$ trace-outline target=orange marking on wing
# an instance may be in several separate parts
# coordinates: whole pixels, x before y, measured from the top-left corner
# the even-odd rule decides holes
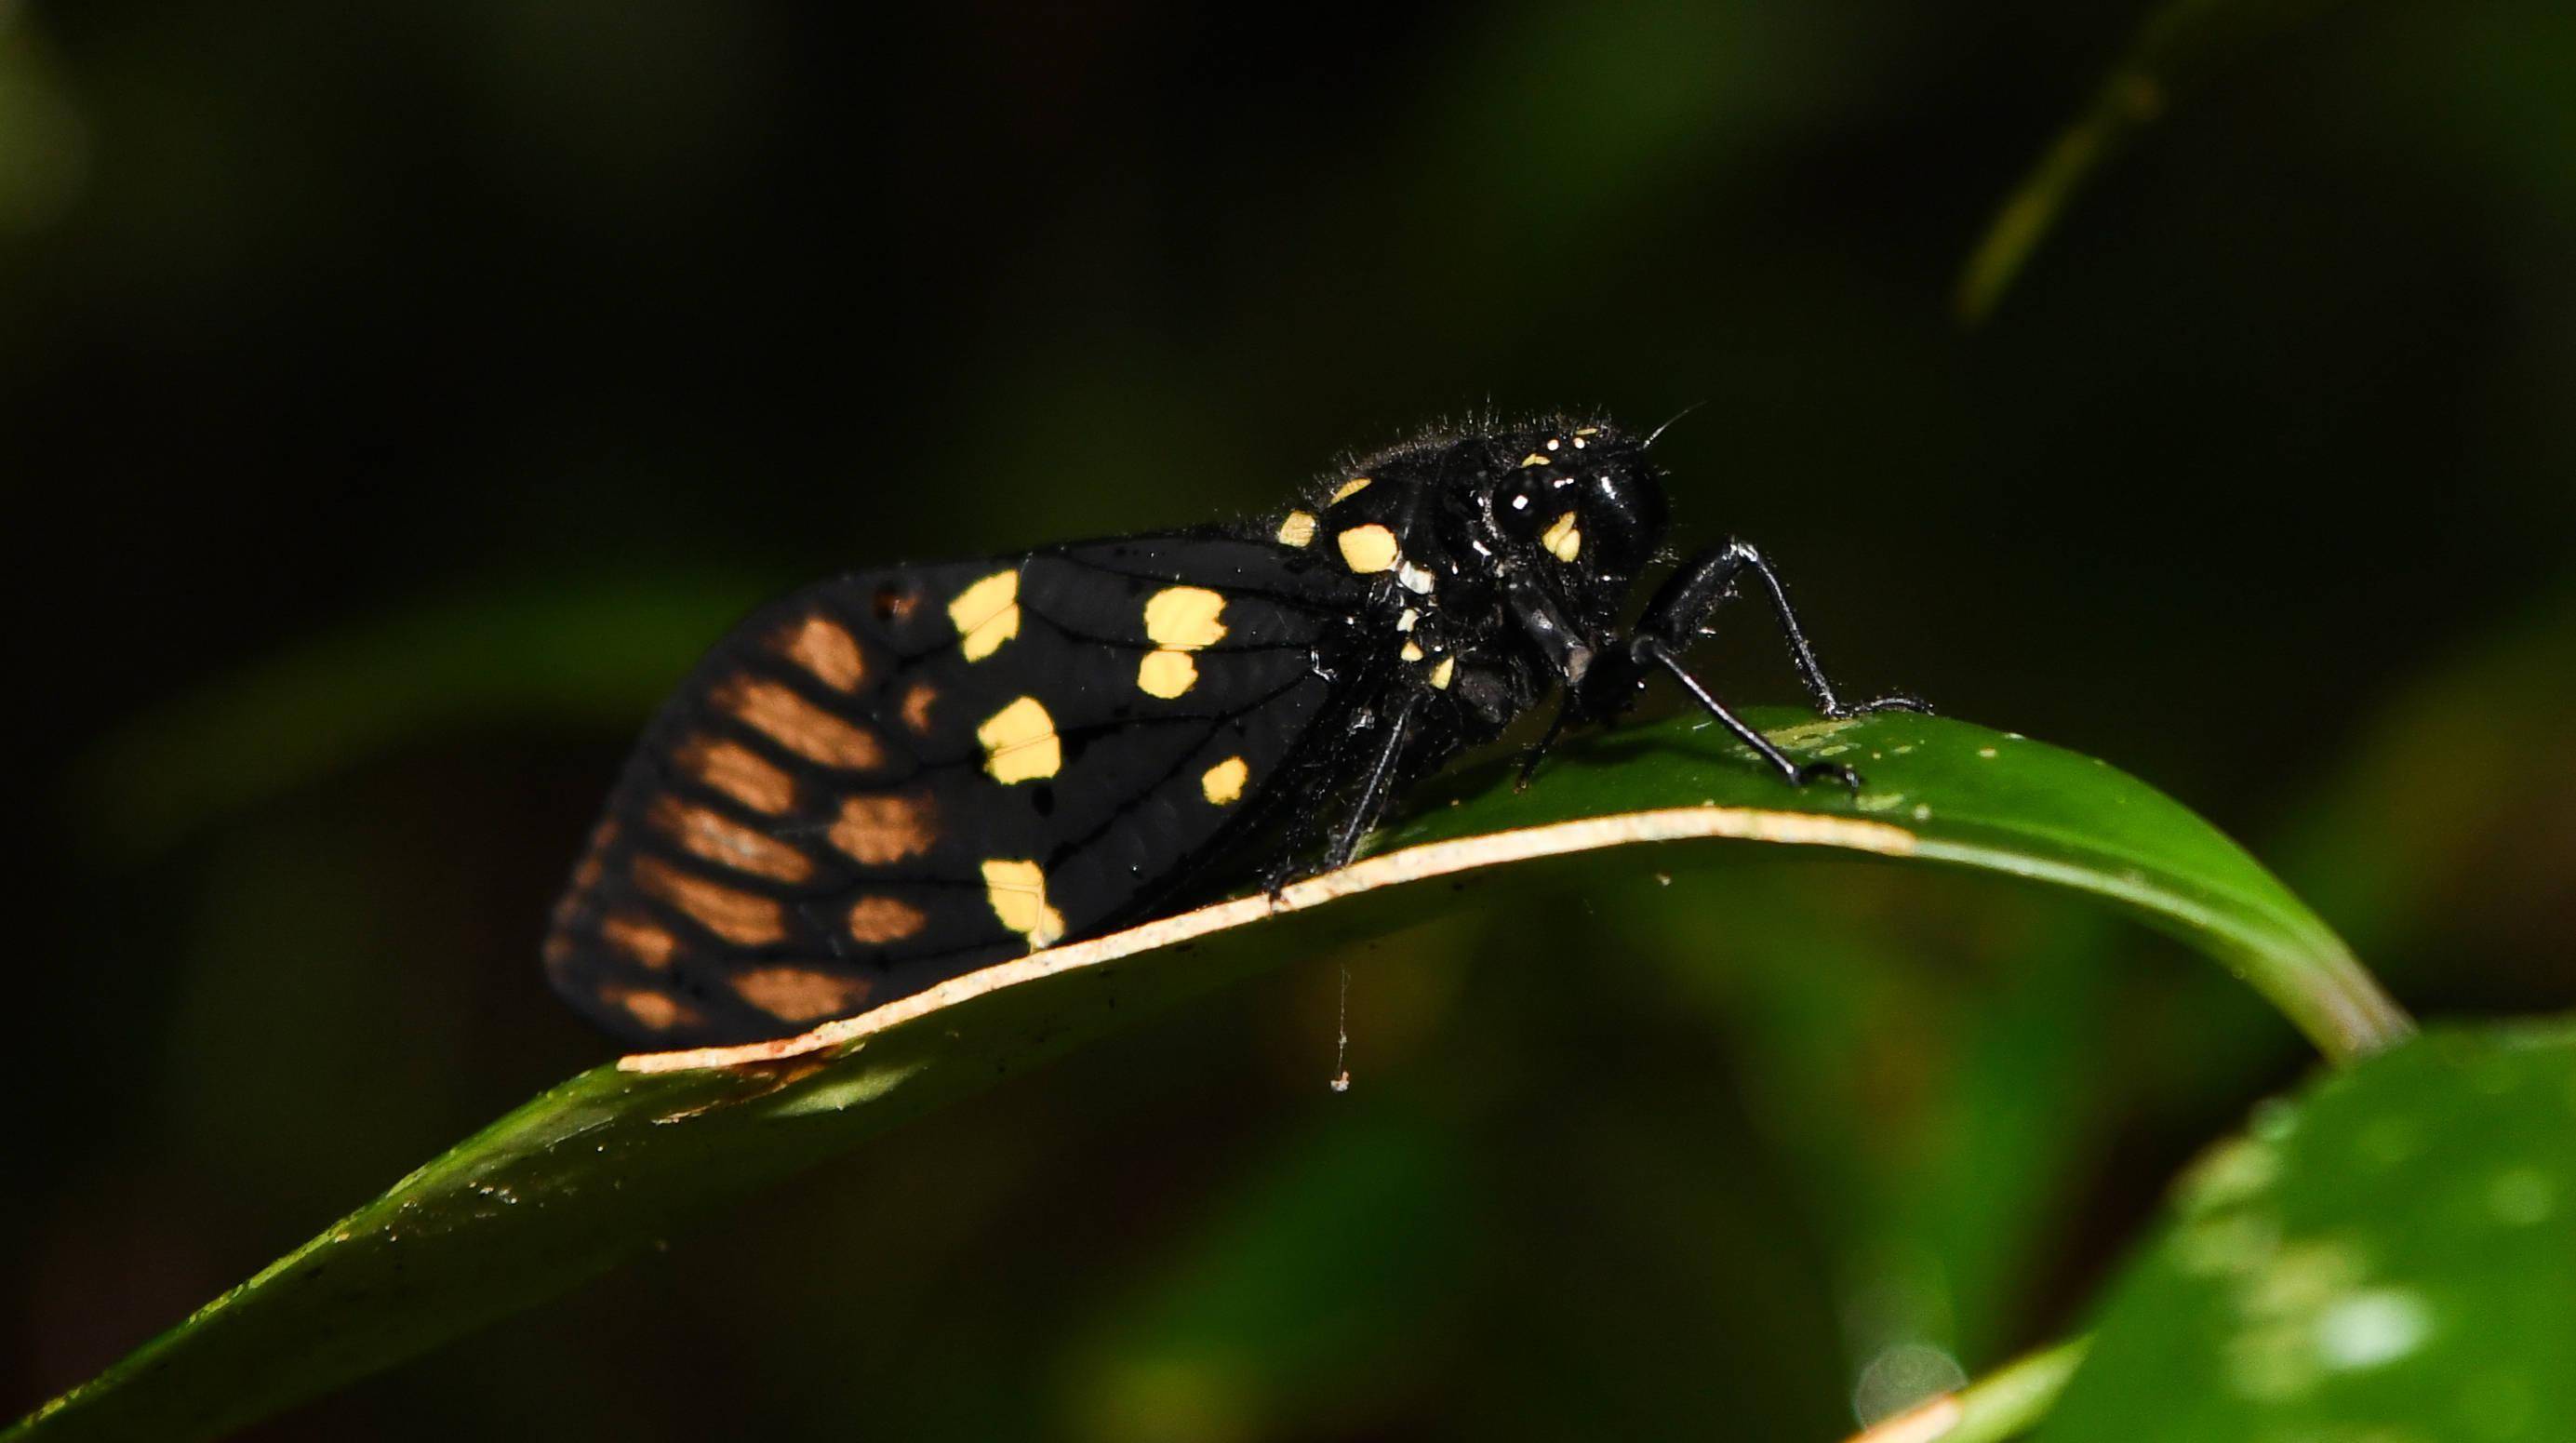
[[[921,600],[918,592],[910,587],[889,584],[880,586],[871,597],[871,609],[878,620],[899,624],[909,621],[918,609]]]
[[[936,841],[938,830],[935,803],[927,796],[863,795],[846,798],[828,836],[834,846],[864,865],[884,865],[922,854]]]
[[[793,753],[823,765],[854,769],[874,768],[882,763],[883,753],[877,739],[850,722],[818,706],[776,682],[745,675],[732,678],[714,691],[715,703],[755,730],[762,732]]]
[[[810,615],[786,629],[777,640],[781,650],[824,684],[840,692],[854,692],[866,678],[866,664],[858,643],[845,628],[820,614]]]
[[[903,721],[914,733],[927,736],[931,731],[930,709],[938,699],[938,690],[928,682],[915,682],[905,692],[901,700],[900,709]]]
[[[677,907],[712,932],[739,946],[756,946],[781,941],[786,937],[782,909],[775,900],[735,891],[689,875],[654,858],[644,857],[635,860],[632,871],[639,886],[649,895]]]
[[[610,986],[600,989],[602,999],[628,1013],[638,1024],[651,1031],[667,1031],[677,1027],[697,1024],[700,1019],[699,1011],[659,992],[640,988]]]
[[[668,965],[676,949],[676,939],[666,929],[646,919],[624,914],[616,914],[603,919],[599,928],[602,939],[640,965],[652,970],[660,970]]]
[[[847,929],[853,940],[865,944],[880,944],[904,939],[917,934],[927,919],[919,908],[891,897],[867,896],[853,904],[847,917]]]
[[[602,874],[603,854],[616,837],[617,827],[613,818],[601,822],[595,827],[587,843],[587,850],[577,866],[573,879],[575,890],[585,890],[596,884]]]
[[[795,782],[785,771],[737,743],[696,736],[677,747],[672,755],[679,767],[710,788],[755,811],[774,815],[786,812],[794,804]]]
[[[781,965],[746,969],[731,979],[735,992],[753,1006],[789,1023],[806,1023],[855,1010],[868,994],[870,984],[863,978],[843,977],[804,967]]]
[[[813,871],[811,860],[793,846],[710,811],[667,796],[657,799],[650,812],[651,823],[678,841],[689,853],[724,866],[789,883],[807,880]]]

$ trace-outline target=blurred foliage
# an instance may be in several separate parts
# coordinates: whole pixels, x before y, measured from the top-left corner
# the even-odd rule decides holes
[[[1328,461],[1447,410],[1599,403],[1644,419],[1710,400],[1664,439],[1683,541],[1744,533],[1780,559],[1837,672],[2109,757],[2244,837],[2426,1015],[2564,1010],[2573,996],[2571,710],[2576,358],[2576,13],[2552,0],[2361,6],[2251,49],[2094,175],[1973,338],[1946,308],[1961,252],[2157,6],[1328,6],[1289,24],[1156,3],[1049,9],[476,0],[381,14],[308,0],[0,4],[0,470],[21,502],[17,716],[40,768],[25,875],[0,1220],[0,1395],[31,1404],[94,1373],[446,1142],[607,1053],[546,995],[531,956],[544,911],[648,696],[705,642],[733,586],[777,590],[841,565],[1252,512]],[[1140,1412],[1242,1437],[1824,1436],[2070,1330],[2182,1161],[2302,1065],[2294,1040],[2215,970],[2170,965],[2173,945],[2005,886],[1788,860],[1693,873],[1618,905],[1504,894],[1216,995],[765,1194],[666,1255],[250,1434],[258,1439],[552,1437],[842,1436],[1121,1437]],[[604,660],[372,625],[530,597],[603,598]],[[1791,695],[1766,636],[1751,626],[1706,650],[1733,696]],[[351,648],[318,692],[261,689],[316,637]],[[1357,1087],[1324,1090],[1345,955]],[[155,722],[229,695],[202,745]],[[1340,1328],[1302,1299],[1364,1298]]]
[[[1832,722],[1771,713],[1772,740],[1797,761],[1846,757],[1870,776],[1855,794],[1830,785],[1786,789],[1752,752],[1700,717],[1569,743],[1526,788],[1508,766],[1467,773],[1379,845],[1388,858],[1289,889],[1288,903],[1310,908],[1346,880],[1366,895],[1274,921],[1265,898],[1210,909],[1189,933],[1109,951],[1074,945],[1028,979],[863,1031],[807,1053],[729,1065],[598,1068],[537,1096],[5,1436],[38,1439],[208,1436],[393,1362],[590,1277],[691,1213],[785,1176],[903,1121],[1242,973],[1245,950],[1273,965],[1312,947],[1317,921],[1387,931],[1402,905],[1418,917],[1522,854],[1513,843],[1556,833],[1579,878],[1554,890],[1603,897],[1641,870],[1626,843],[1662,840],[1666,865],[1711,836],[1830,848],[2046,883],[2104,902],[2174,934],[2246,979],[2337,1057],[2387,1046],[2408,1034],[2405,1021],[2322,924],[2246,855],[2187,811],[2099,761],[1949,719],[1893,712]],[[1286,1401],[1258,1387],[1264,1371],[1365,1354],[1329,1325],[1356,1302],[1320,1308],[1320,1274],[1295,1296],[1269,1296],[1281,1260],[1355,1222],[1342,1198],[1362,1167],[1390,1238],[1411,1221],[1424,1235],[1347,1282],[1369,1291],[1455,1280],[1403,1260],[1436,1256],[1448,1213],[1401,1194],[1432,1174],[1374,1168],[1365,1131],[1320,1170],[1341,1186],[1268,1188],[1226,1251],[1237,1265],[1205,1267],[1156,1311],[1236,1325],[1164,1330],[1154,1365],[1103,1364],[1101,1414],[1116,1433],[1231,1431]],[[1260,1334],[1276,1351],[1232,1353],[1225,1337],[1302,1318],[1325,1333]],[[1403,886],[1408,858],[1453,857]]]
[[[2013,190],[1970,252],[1955,287],[1954,305],[1962,320],[1972,325],[1984,320],[2075,195],[2107,160],[2224,62],[2255,43],[2298,30],[2339,5],[2343,0],[2162,0],[2099,84],[2078,118],[2056,137],[2035,167]]]
[[[2576,1028],[2563,1023],[2505,1032],[2439,1032],[2257,1113],[2250,1134],[2211,1150],[2184,1180],[2172,1220],[2146,1258],[2114,1289],[2094,1346],[2040,1437],[2047,1440],[2185,1440],[2224,1443],[2291,1436],[2549,1440],[2576,1432],[2576,1236],[2566,1212],[2576,1201]]]

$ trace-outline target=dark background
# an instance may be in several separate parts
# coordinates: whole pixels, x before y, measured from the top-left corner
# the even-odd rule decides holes
[[[1753,537],[1782,564],[1839,677],[2111,758],[2203,810],[2279,867],[2423,1013],[2568,1004],[2576,532],[2576,19],[2559,0],[2340,9],[2219,74],[2103,173],[1983,329],[1949,315],[1951,277],[1992,209],[2118,54],[2142,5],[1529,4],[1302,8],[1256,24],[1219,9],[462,0],[420,5],[0,3],[0,468],[11,510],[18,826],[0,1228],[0,1414],[73,1384],[514,1102],[611,1052],[544,991],[533,953],[543,914],[633,727],[739,606],[836,567],[1257,512],[1334,458],[1468,408],[1598,405],[1641,425],[1704,401],[1662,444],[1684,542]],[[865,1436],[915,1438],[1832,1437],[1863,1410],[2064,1331],[2189,1151],[2307,1064],[2295,1036],[2201,960],[2064,903],[1957,876],[1740,857],[1664,888],[1500,902],[1353,955],[1354,1091],[1330,1095],[1335,960],[1312,958],[935,1117],[702,1227],[594,1287],[256,1431],[258,1438]],[[1710,661],[1737,697],[1794,699],[1767,640]]]

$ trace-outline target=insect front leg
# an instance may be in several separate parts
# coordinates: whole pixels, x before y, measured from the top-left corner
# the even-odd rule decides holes
[[[1930,711],[1928,704],[1907,694],[1891,694],[1854,706],[1841,701],[1823,670],[1771,564],[1753,545],[1738,539],[1693,558],[1669,577],[1647,608],[1638,628],[1639,639],[1653,638],[1674,654],[1684,651],[1706,631],[1716,610],[1735,595],[1737,580],[1748,572],[1758,580],[1770,601],[1794,665],[1821,713],[1837,719],[1884,710]]]
[[[1684,664],[1678,653],[1659,636],[1641,634],[1630,641],[1628,651],[1639,665],[1658,667],[1672,675],[1703,709],[1796,787],[1812,781],[1829,777],[1857,793],[1862,777],[1850,767],[1831,762],[1797,763],[1716,697]]]
[[[1263,871],[1260,886],[1275,904],[1289,885],[1349,865],[1360,841],[1391,802],[1403,753],[1412,739],[1416,713],[1423,700],[1419,692],[1408,696],[1393,714],[1383,719],[1384,739],[1370,743],[1375,752],[1360,791],[1346,812],[1336,820],[1322,815],[1324,807],[1307,812],[1300,820],[1291,849]],[[1318,862],[1310,849],[1315,838],[1329,822],[1332,841]],[[1370,727],[1364,724],[1359,735],[1368,735]]]
[[[1524,577],[1515,576],[1504,586],[1505,609],[1539,653],[1565,693],[1553,720],[1543,737],[1523,758],[1515,789],[1524,789],[1569,722],[1576,719],[1585,679],[1591,672],[1597,654],[1544,591]]]
[[[1649,604],[1634,634],[1587,677],[1581,701],[1587,713],[1612,716],[1633,705],[1645,680],[1659,670],[1672,676],[1697,704],[1794,786],[1827,777],[1857,791],[1860,775],[1842,764],[1821,762],[1799,765],[1713,694],[1685,665],[1682,654],[1704,634],[1716,610],[1735,595],[1738,580],[1749,571],[1767,592],[1798,674],[1824,715],[1837,718],[1890,709],[1928,711],[1927,705],[1909,695],[1890,695],[1854,707],[1841,701],[1822,669],[1775,572],[1756,548],[1738,539],[1692,559],[1670,576]]]
[[[1334,843],[1326,857],[1323,870],[1337,870],[1350,864],[1359,842],[1391,800],[1397,769],[1410,737],[1415,717],[1424,697],[1418,692],[1409,692],[1386,726],[1386,733],[1364,786],[1344,819]]]

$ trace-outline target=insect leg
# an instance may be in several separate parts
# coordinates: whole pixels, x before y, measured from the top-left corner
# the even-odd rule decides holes
[[[1630,643],[1631,653],[1641,662],[1661,667],[1672,675],[1702,708],[1795,786],[1830,777],[1856,793],[1862,781],[1858,773],[1846,766],[1830,762],[1796,763],[1767,738],[1733,712],[1688,670],[1677,653],[1658,636],[1640,635]]]
[[[1826,676],[1772,566],[1754,546],[1741,540],[1731,540],[1726,546],[1699,555],[1674,573],[1657,593],[1640,623],[1640,635],[1657,638],[1674,650],[1684,649],[1705,630],[1716,609],[1733,596],[1737,578],[1746,571],[1758,578],[1768,596],[1799,675],[1824,716],[1840,718],[1882,710],[1930,711],[1929,705],[1909,695],[1894,694],[1857,705],[1842,703]]]
[[[1396,768],[1410,736],[1413,718],[1422,701],[1422,693],[1410,693],[1388,723],[1387,736],[1362,791],[1342,824],[1341,830],[1325,860],[1324,871],[1337,870],[1349,864],[1360,840],[1390,799]]]
[[[1504,588],[1505,607],[1528,639],[1532,642],[1565,690],[1565,699],[1544,736],[1524,757],[1516,787],[1523,790],[1571,719],[1580,689],[1595,660],[1595,652],[1543,591],[1523,577],[1514,577]]]

